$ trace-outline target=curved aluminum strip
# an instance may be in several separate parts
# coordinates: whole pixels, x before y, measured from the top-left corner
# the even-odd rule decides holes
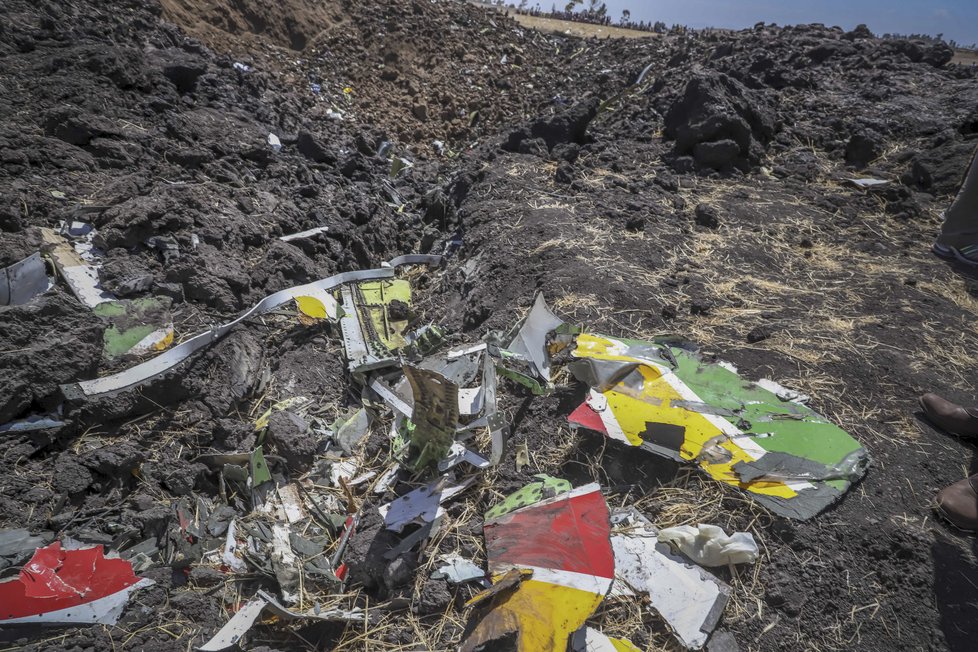
[[[329,290],[346,283],[387,278],[394,276],[393,268],[407,264],[438,264],[442,257],[427,255],[407,255],[394,258],[384,268],[341,273],[315,282],[285,289],[268,296],[233,320],[192,337],[162,354],[121,372],[92,380],[64,385],[60,388],[67,399],[89,398],[133,388],[162,374],[187,358],[193,353],[219,340],[238,324],[251,317],[264,314],[311,289]]]

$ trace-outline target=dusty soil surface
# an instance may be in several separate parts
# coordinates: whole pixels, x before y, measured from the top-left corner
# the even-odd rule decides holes
[[[917,416],[916,396],[928,389],[965,403],[978,401],[978,278],[931,256],[929,246],[978,140],[978,87],[973,67],[951,64],[951,50],[813,26],[757,29],[711,38],[589,39],[530,31],[497,13],[455,2],[240,2],[7,0],[0,9],[0,266],[37,250],[40,228],[68,219],[89,221],[98,229],[105,285],[120,293],[142,277],[146,292],[171,297],[178,340],[228,319],[271,292],[411,252],[443,252],[448,241],[462,240],[443,269],[412,271],[419,320],[440,322],[455,341],[471,341],[516,321],[541,289],[558,314],[603,333],[639,337],[674,333],[733,363],[751,378],[770,377],[813,396],[812,405],[858,438],[875,460],[866,477],[832,510],[805,524],[787,521],[685,468],[568,429],[566,418],[585,390],[563,373],[552,396],[533,399],[513,384],[501,384],[501,403],[514,431],[505,461],[449,507],[450,524],[395,580],[376,567],[376,553],[396,543],[372,514],[382,498],[360,491],[336,494],[366,515],[347,556],[354,578],[342,600],[373,612],[372,625],[257,626],[251,649],[454,650],[462,636],[471,589],[429,579],[436,553],[457,550],[483,564],[481,513],[540,471],[606,487],[609,505],[635,504],[659,526],[705,521],[756,535],[763,558],[736,574],[719,570],[735,591],[721,624],[745,650],[971,650],[978,639],[976,540],[946,527],[931,510],[934,492],[978,469],[972,445],[930,427]],[[302,394],[326,417],[358,404],[335,332],[281,314],[255,319],[145,390],[66,408],[66,426],[26,436],[6,434],[0,452],[0,526],[58,534],[123,552],[151,538],[173,554],[143,572],[158,584],[135,595],[118,626],[51,630],[1,629],[4,650],[185,650],[206,640],[260,586],[275,592],[275,580],[253,573],[235,579],[200,561],[224,537],[207,535],[188,548],[175,514],[192,504],[223,507],[216,473],[198,455],[252,450],[255,418],[276,401]],[[60,284],[28,305],[0,308],[0,423],[63,405],[57,385],[126,367],[101,360],[102,322]],[[607,600],[590,623],[649,650],[678,649],[665,627],[631,600]],[[360,456],[383,469],[387,430],[377,423]],[[285,244],[277,236],[324,225],[330,230],[315,238]],[[146,241],[155,235],[174,239],[180,257],[165,257]],[[853,176],[889,180],[869,192],[845,184]],[[415,166],[391,179],[389,155],[408,157]],[[418,485],[407,476],[394,487],[399,495]],[[525,446],[530,463],[517,471],[516,456]],[[266,144],[269,131],[280,136],[281,152]],[[285,457],[284,439],[265,452]],[[275,467],[284,478],[302,471]]]

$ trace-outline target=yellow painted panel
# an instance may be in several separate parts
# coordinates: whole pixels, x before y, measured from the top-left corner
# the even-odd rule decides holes
[[[602,601],[604,596],[582,590],[530,579],[523,582],[519,588],[493,610],[502,621],[510,621],[514,616],[519,625],[518,648],[519,652],[566,652],[569,638],[575,631],[581,627]]]
[[[609,406],[625,436],[632,445],[639,446],[643,441],[641,435],[649,422],[680,426],[685,429],[684,441],[679,453],[681,458],[692,461],[696,459],[709,441],[722,434],[721,430],[702,414],[671,406],[672,400],[684,400],[677,386],[685,388],[688,395],[692,393],[675,374],[643,363],[638,369],[644,380],[640,394],[622,384],[604,393]],[[796,492],[781,482],[759,481],[748,483],[741,483],[731,467],[742,461],[751,461],[755,458],[728,439],[719,445],[731,454],[731,461],[724,463],[697,462],[714,479],[754,493],[789,498],[796,496]],[[614,343],[604,338],[584,333],[578,336],[575,356],[606,360],[637,361],[634,357],[616,353]]]
[[[315,319],[326,319],[327,315],[326,308],[322,301],[317,298],[309,296],[299,296],[294,299],[300,312],[308,317]]]
[[[614,648],[618,652],[641,652],[639,648],[629,641],[621,639],[611,638],[609,636],[609,640]]]

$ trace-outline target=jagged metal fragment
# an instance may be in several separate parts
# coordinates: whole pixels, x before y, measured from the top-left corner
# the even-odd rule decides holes
[[[550,332],[561,326],[564,322],[554,315],[547,305],[542,293],[536,295],[533,306],[513,339],[506,347],[509,351],[523,356],[530,362],[538,376],[549,383],[550,379],[550,360],[547,348],[547,337]]]
[[[407,264],[439,264],[441,256],[417,255],[396,257],[383,268],[342,273],[312,283],[285,289],[270,295],[231,321],[199,334],[185,341],[162,354],[124,371],[105,377],[61,386],[63,394],[70,399],[85,399],[131,389],[157,377],[174,367],[195,352],[221,339],[236,326],[248,318],[265,314],[297,296],[302,296],[310,289],[331,289],[343,284],[370,279],[393,277],[395,267]]]
[[[259,590],[256,597],[243,606],[208,642],[196,648],[202,652],[221,652],[238,645],[244,635],[249,631],[263,611],[267,609],[280,619],[285,620],[332,621],[361,623],[366,621],[366,614],[358,608],[350,610],[335,609],[323,610],[318,613],[299,613],[285,608],[269,594]]]
[[[459,387],[438,373],[430,370],[404,365],[403,371],[412,389],[414,402],[411,419],[413,424],[409,437],[413,449],[417,456],[415,465],[421,467],[436,464],[447,455],[454,439],[459,417]]]
[[[21,305],[29,302],[36,296],[46,291],[49,287],[49,280],[47,276],[44,262],[40,254],[37,252],[1,270],[0,271],[0,305]]]
[[[618,528],[610,540],[614,551],[616,581],[611,594],[629,596],[637,594],[648,594],[650,606],[667,622],[680,643],[689,649],[698,649],[702,647],[719,621],[730,595],[730,588],[706,570],[693,564],[658,540],[658,530],[642,515],[633,508],[616,511],[611,518],[612,524]]]

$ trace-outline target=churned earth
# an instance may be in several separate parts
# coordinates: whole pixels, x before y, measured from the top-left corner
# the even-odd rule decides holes
[[[399,538],[382,530],[374,508],[391,496],[336,492],[366,516],[346,555],[352,574],[343,600],[372,612],[371,625],[256,625],[248,649],[455,650],[467,624],[464,603],[476,590],[429,578],[437,553],[456,551],[483,564],[482,513],[539,472],[603,485],[610,506],[634,505],[659,526],[706,522],[753,533],[763,551],[756,565],[716,571],[734,590],[721,624],[744,650],[971,650],[978,639],[978,566],[975,539],[949,528],[932,510],[935,491],[978,470],[973,445],[934,429],[919,417],[916,398],[927,390],[967,404],[978,396],[978,276],[932,257],[928,249],[978,140],[978,86],[974,67],[952,63],[951,49],[816,25],[622,40],[586,39],[525,29],[504,15],[465,3],[439,1],[7,0],[0,9],[0,267],[39,250],[42,228],[75,219],[96,226],[103,285],[121,297],[169,296],[178,341],[231,318],[272,292],[409,253],[450,253],[443,268],[410,270],[417,323],[439,322],[453,342],[471,342],[517,321],[541,290],[558,316],[604,334],[642,338],[672,333],[733,364],[748,378],[771,378],[812,396],[811,405],[856,437],[874,459],[868,473],[834,508],[804,524],[774,516],[749,499],[668,460],[626,449],[566,423],[586,389],[561,371],[553,395],[534,398],[514,383],[500,383],[501,405],[513,429],[505,460],[448,507],[449,523],[419,557],[411,553],[395,579],[375,557]],[[276,401],[299,395],[315,398],[314,413],[329,418],[359,404],[337,332],[280,313],[245,322],[223,340],[143,390],[81,404],[64,402],[57,387],[132,365],[102,360],[103,322],[60,284],[27,305],[0,307],[0,423],[64,406],[66,424],[57,430],[1,435],[0,526],[75,538],[123,552],[150,537],[175,554],[141,573],[157,583],[135,594],[117,626],[37,630],[0,628],[0,650],[186,650],[207,640],[257,588],[276,585],[254,573],[239,581],[200,561],[219,536],[188,548],[171,537],[180,504],[222,505],[217,477],[198,457],[253,449],[254,419]],[[634,599],[607,599],[588,623],[652,651],[680,649],[666,628]],[[366,465],[382,469],[388,449],[385,424],[377,423],[359,453]],[[278,236],[327,225],[315,238],[284,242]],[[846,181],[867,176],[890,182],[867,190]],[[281,458],[293,453],[282,439],[266,452]],[[391,177],[392,156],[414,165]],[[418,484],[406,477],[394,489],[401,495]],[[4,578],[22,560],[5,560]]]

